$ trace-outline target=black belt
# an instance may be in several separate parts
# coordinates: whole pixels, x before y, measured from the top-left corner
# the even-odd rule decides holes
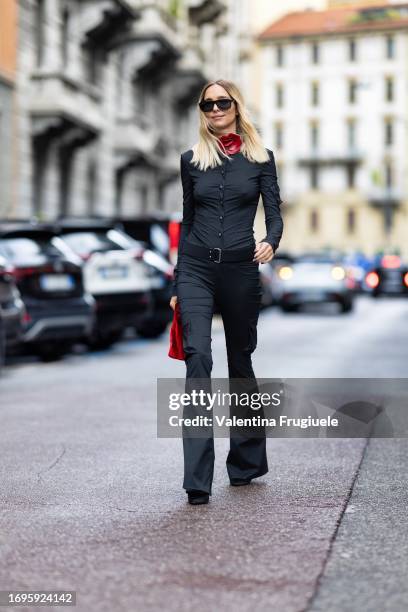
[[[238,249],[222,249],[217,247],[211,248],[190,243],[185,241],[183,248],[183,253],[218,263],[225,262],[248,261],[252,261],[254,257],[255,246],[246,247]]]

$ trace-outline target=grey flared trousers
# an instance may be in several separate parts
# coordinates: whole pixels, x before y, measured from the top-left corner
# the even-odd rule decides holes
[[[186,356],[186,392],[194,389],[197,378],[202,389],[204,380],[206,389],[211,391],[211,375],[213,363],[211,329],[214,310],[217,304],[224,325],[230,385],[231,392],[231,378],[239,385],[239,379],[249,379],[257,390],[251,356],[257,345],[257,328],[262,292],[259,264],[251,261],[227,262],[220,263],[183,254],[178,266],[177,292],[183,329],[183,343]],[[190,437],[183,434],[184,472],[183,488],[187,491],[200,490],[211,494],[214,468],[214,441],[212,427],[203,430],[199,437]],[[264,475],[268,470],[266,450],[266,440],[264,436],[250,437],[241,434],[235,429],[230,431],[230,447],[226,462],[228,475],[231,482],[235,479],[251,479]],[[190,405],[184,407],[183,416],[196,416],[197,408]]]

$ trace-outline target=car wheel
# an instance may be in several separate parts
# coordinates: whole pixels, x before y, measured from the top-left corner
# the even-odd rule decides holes
[[[5,362],[5,334],[3,326],[1,327],[0,328],[0,375]]]
[[[297,312],[299,309],[299,305],[295,304],[281,304],[281,310],[288,313],[291,312]]]
[[[340,303],[341,311],[342,313],[346,313],[352,311],[353,307],[353,303],[350,301],[345,301],[347,302],[342,302]]]
[[[86,343],[91,350],[101,350],[109,348],[118,341],[120,340],[123,334],[123,329],[118,330],[113,330],[109,332],[103,333],[99,332],[93,335],[87,339]]]
[[[144,338],[156,338],[162,335],[166,331],[168,323],[166,322],[155,322],[151,321],[153,322],[145,323],[140,325],[135,328],[138,335]]]
[[[58,344],[44,344],[37,347],[35,351],[39,358],[44,362],[49,362],[58,360],[64,357],[71,349],[71,345],[66,343],[62,342]]]

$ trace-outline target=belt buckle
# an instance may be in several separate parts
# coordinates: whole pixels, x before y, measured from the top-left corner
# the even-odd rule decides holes
[[[214,259],[210,260],[212,261],[216,263],[221,263],[221,248],[217,247],[210,249],[210,259],[211,259],[211,252],[214,251],[219,251],[219,255],[218,259],[214,260]]]

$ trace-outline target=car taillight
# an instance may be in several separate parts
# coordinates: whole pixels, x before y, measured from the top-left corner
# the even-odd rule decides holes
[[[27,324],[31,322],[32,320],[32,318],[26,309],[27,308],[24,308],[24,312],[22,318],[22,322],[23,324]]]
[[[169,257],[170,261],[174,264],[177,258],[178,248],[180,236],[180,229],[181,231],[180,223],[176,221],[169,221],[168,227],[169,239]]]
[[[408,272],[407,272],[404,274],[403,281],[406,287],[407,286],[408,288]]]
[[[366,276],[366,283],[369,287],[373,289],[377,287],[379,283],[379,276],[376,272],[372,271],[373,272],[369,272]]]
[[[25,277],[30,276],[35,273],[51,273],[55,271],[53,266],[49,265],[50,266],[32,267],[23,267],[15,268],[14,272],[14,276],[17,281]]]
[[[386,255],[382,257],[381,265],[382,267],[387,268],[396,268],[400,267],[401,263],[401,258],[397,255]]]

